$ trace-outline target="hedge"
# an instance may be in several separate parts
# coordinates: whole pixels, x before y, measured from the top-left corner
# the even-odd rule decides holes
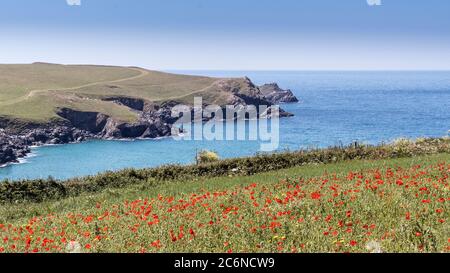
[[[431,138],[414,141],[401,139],[390,144],[382,144],[377,146],[363,145],[356,143],[348,146],[332,147],[325,149],[315,149],[269,154],[258,154],[251,157],[221,160],[213,163],[186,166],[180,165],[168,165],[155,168],[141,169],[126,169],[121,171],[101,173],[97,175],[71,179],[63,181],[58,181],[52,178],[35,180],[7,181],[0,182],[0,203],[42,202],[48,200],[56,200],[69,197],[77,196],[83,193],[93,193],[109,188],[120,188],[139,183],[157,183],[181,180],[187,181],[202,177],[237,176],[243,176],[283,169],[310,164],[324,164],[359,159],[382,159],[408,157],[450,152],[450,138]]]

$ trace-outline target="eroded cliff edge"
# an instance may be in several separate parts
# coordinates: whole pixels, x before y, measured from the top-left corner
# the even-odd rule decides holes
[[[44,124],[28,123],[24,121],[11,120],[6,117],[0,117],[0,166],[10,163],[17,162],[28,154],[31,146],[37,146],[49,144],[58,144],[75,143],[90,139],[135,139],[139,138],[148,139],[171,136],[171,127],[177,119],[171,116],[172,108],[179,104],[186,104],[187,97],[179,100],[175,99],[161,102],[154,102],[143,99],[123,96],[109,96],[101,99],[130,108],[138,115],[138,120],[132,123],[119,120],[100,112],[89,112],[66,108],[57,109],[58,119]],[[238,79],[225,79],[216,81],[210,88],[214,93],[209,92],[203,106],[220,102],[221,107],[227,105],[240,106],[253,105],[257,106],[264,105],[270,106],[282,103],[299,102],[290,90],[283,90],[275,83],[257,86],[248,78]],[[293,115],[280,108],[280,116],[285,118]],[[205,95],[200,92],[198,96]]]

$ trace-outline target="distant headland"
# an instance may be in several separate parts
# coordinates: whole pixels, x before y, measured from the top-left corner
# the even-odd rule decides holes
[[[148,70],[137,67],[127,67],[88,65],[63,65],[39,62],[31,64],[0,65],[0,165],[16,162],[30,152],[30,146],[38,146],[48,144],[61,144],[79,142],[89,139],[112,139],[157,138],[171,135],[171,127],[175,121],[171,114],[172,107],[179,104],[192,105],[193,97],[202,97],[204,105],[213,104],[222,106],[271,105],[282,103],[299,102],[290,90],[283,90],[275,82],[258,87],[248,78],[214,78],[210,77],[181,75]],[[280,109],[280,116],[284,117],[292,115]]]

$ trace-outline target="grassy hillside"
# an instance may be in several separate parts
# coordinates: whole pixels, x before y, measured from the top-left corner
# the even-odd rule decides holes
[[[217,91],[214,84],[220,79],[170,74],[131,67],[64,65],[37,63],[26,65],[0,65],[0,117],[38,122],[47,122],[55,118],[60,118],[56,114],[58,108],[70,108],[75,110],[101,112],[117,119],[128,122],[136,120],[136,113],[127,108],[101,99],[115,97],[127,97],[144,99],[149,101],[158,102],[173,99],[188,101],[185,97],[198,93],[210,94]],[[216,94],[210,97],[217,99]]]
[[[88,193],[58,201],[49,201],[37,204],[6,205],[0,206],[0,252],[380,252],[450,252],[449,195],[450,157],[448,153],[410,158],[381,160],[356,160],[334,164],[297,167],[248,176],[205,178],[182,180],[156,185],[144,182],[117,189],[110,189],[97,193]]]
[[[64,181],[44,180],[9,182],[0,182],[0,239],[0,252],[449,252],[450,148],[448,138],[436,139],[400,140],[388,145],[336,147],[322,150],[300,151],[250,157],[189,166],[168,166],[139,170],[131,169]]]

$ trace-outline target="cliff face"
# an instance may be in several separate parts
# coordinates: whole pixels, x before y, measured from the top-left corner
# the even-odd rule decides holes
[[[71,126],[83,130],[88,131],[94,134],[101,132],[105,126],[108,120],[108,116],[101,113],[95,112],[83,112],[65,108],[58,110],[58,115],[70,122]]]
[[[274,104],[283,103],[294,103],[299,102],[299,101],[292,92],[292,91],[288,89],[286,90],[281,89],[276,83],[269,83],[271,84],[266,84],[259,87],[259,88],[264,95],[267,100]]]
[[[90,138],[105,139],[117,139],[154,138],[170,136],[172,124],[178,119],[171,117],[172,108],[179,104],[186,104],[186,101],[191,101],[190,97],[178,100],[171,100],[157,103],[139,98],[112,96],[103,99],[129,108],[139,116],[138,121],[131,123],[118,120],[100,112],[85,112],[63,107],[56,112],[61,120],[40,126],[28,124],[12,131],[11,126],[12,122],[0,118],[0,143],[0,165],[16,161],[30,152],[29,145],[59,144],[80,142]],[[205,93],[200,92],[196,95],[204,97],[204,106],[213,104],[217,104],[223,108],[227,105],[240,106],[253,105],[257,108],[261,105],[270,106],[282,102],[298,102],[290,90],[282,90],[275,84],[269,84],[258,87],[248,78],[240,79],[225,79],[214,82]],[[280,109],[280,117],[287,117],[292,115]],[[257,113],[261,116],[270,117],[271,111],[264,113]],[[187,104],[193,111],[193,104]]]
[[[267,96],[265,92],[267,92],[268,88],[262,89],[254,84],[249,78],[246,77],[241,79],[228,79],[217,81],[211,88],[215,90],[217,96],[213,100],[207,100],[204,104],[217,104],[223,107],[227,105],[241,106],[254,105],[258,111],[260,106],[269,106],[278,105],[280,101]],[[289,117],[293,115],[287,112],[280,108],[280,117]],[[280,96],[286,96],[289,92],[296,99],[291,92],[279,89],[272,92],[280,92]],[[259,116],[270,117],[270,110],[265,113],[258,113]],[[218,102],[217,97],[222,98]]]
[[[107,139],[145,138],[156,138],[170,135],[171,128],[169,124],[161,122],[156,116],[155,119],[145,118],[143,110],[139,113],[141,117],[139,121],[135,123],[128,123],[117,120],[101,113],[89,112],[83,112],[65,108],[60,110],[58,114],[69,122],[70,126],[80,129],[93,135],[98,138]]]
[[[0,129],[0,166],[7,163],[16,161],[17,159],[25,156],[30,151],[24,140],[18,137],[13,136],[9,136],[3,129]]]
[[[171,132],[171,126],[175,123],[177,119],[171,116],[172,108],[179,104],[186,104],[183,100],[179,101],[175,100],[157,103],[138,98],[116,97],[112,97],[104,99],[130,108],[139,115],[139,121],[132,123],[122,122],[101,113],[76,111],[71,109],[61,109],[57,114],[69,122],[71,126],[91,133],[100,138],[107,139],[136,138],[153,138],[170,136]],[[269,89],[273,90],[269,94],[277,93],[278,98],[284,98],[283,101],[287,101],[288,94],[292,92],[279,89],[277,85],[265,85],[263,91],[248,78],[241,79],[229,79],[219,80],[213,84],[205,97],[204,106],[213,104],[217,104],[223,108],[227,105],[240,106],[253,105],[258,108],[260,105],[271,106],[280,100],[274,100],[273,97],[267,97]],[[287,117],[292,115],[280,109],[280,113],[281,117]],[[192,102],[187,104],[193,110]],[[203,97],[204,94],[200,93],[197,95]]]

